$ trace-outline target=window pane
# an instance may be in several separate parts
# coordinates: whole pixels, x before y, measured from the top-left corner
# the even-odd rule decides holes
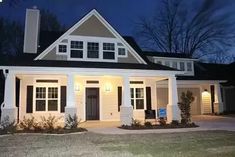
[[[180,70],[184,71],[185,69],[185,67],[184,62],[180,62]]]
[[[83,50],[71,50],[71,58],[83,58]]]
[[[58,88],[56,87],[49,87],[48,90],[48,98],[58,98]]]
[[[45,98],[46,96],[46,88],[44,87],[37,87],[36,90],[36,98]]]
[[[71,41],[71,48],[79,49],[83,49],[83,42],[81,41]]]
[[[134,98],[134,88],[129,89],[131,90],[131,98]]]
[[[136,102],[136,109],[144,109],[144,99],[137,99]]]
[[[36,111],[45,111],[45,105],[46,101],[44,100],[36,100]]]
[[[136,88],[136,98],[144,98],[144,92],[143,88]]]
[[[172,62],[172,67],[176,69],[177,69],[177,62]]]
[[[187,65],[187,71],[192,71],[192,66],[191,62],[188,62]]]
[[[103,52],[103,59],[115,59],[115,53],[113,52],[105,52],[107,51]]]
[[[67,51],[67,46],[65,45],[59,45],[59,52],[62,53],[66,53]]]
[[[58,101],[56,100],[48,100],[48,111],[57,111],[58,109]]]
[[[170,66],[170,62],[169,61],[165,61],[165,65],[168,66]]]
[[[87,53],[87,57],[90,58],[99,58],[99,43],[88,42],[87,47],[87,51],[88,49]]]
[[[113,50],[114,52],[115,48],[115,47],[114,43],[103,43],[103,50]]]
[[[126,54],[126,52],[125,48],[118,48],[118,55],[123,56],[127,55]]]

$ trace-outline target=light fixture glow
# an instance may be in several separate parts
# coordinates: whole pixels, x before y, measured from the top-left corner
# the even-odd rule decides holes
[[[75,91],[80,91],[80,87],[79,84],[76,84],[75,87]]]

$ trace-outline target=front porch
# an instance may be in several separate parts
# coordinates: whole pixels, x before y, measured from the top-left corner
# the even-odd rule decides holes
[[[33,116],[36,118],[52,115],[52,116],[61,117],[61,123],[64,123],[64,121],[67,116],[76,114],[81,121],[95,120],[104,121],[121,121],[121,124],[130,125],[133,119],[145,120],[145,110],[155,110],[157,116],[158,104],[157,106],[156,87],[157,82],[163,80],[168,80],[168,86],[169,92],[167,110],[167,119],[170,123],[173,120],[179,120],[180,118],[179,110],[177,104],[178,100],[176,79],[175,76],[168,72],[164,72],[160,74],[146,71],[145,72],[135,70],[135,73],[131,72],[112,73],[96,72],[71,73],[57,72],[39,72],[25,71],[23,72],[11,71],[6,74],[5,91],[5,98],[2,117],[8,116],[12,120],[21,120],[25,117]],[[17,94],[16,85],[16,78],[20,80],[19,91],[19,100],[15,99]]]

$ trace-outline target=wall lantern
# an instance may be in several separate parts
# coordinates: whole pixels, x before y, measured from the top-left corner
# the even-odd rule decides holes
[[[80,91],[80,87],[79,84],[76,84],[74,89],[76,90],[74,91]]]
[[[110,92],[111,90],[111,84],[109,83],[108,82],[105,86],[105,90],[106,92]]]

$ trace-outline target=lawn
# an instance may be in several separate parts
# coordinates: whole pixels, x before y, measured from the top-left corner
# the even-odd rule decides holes
[[[207,131],[205,132],[193,132],[185,133],[163,134],[128,135],[105,135],[90,133],[86,133],[74,135],[62,135],[58,136],[50,135],[15,135],[0,137],[0,156],[31,156],[29,157],[38,156],[75,156],[106,157],[115,156],[119,157],[132,156],[143,156],[152,157],[150,156],[163,157],[214,157],[220,156],[227,157],[235,157],[235,132],[221,131]]]

